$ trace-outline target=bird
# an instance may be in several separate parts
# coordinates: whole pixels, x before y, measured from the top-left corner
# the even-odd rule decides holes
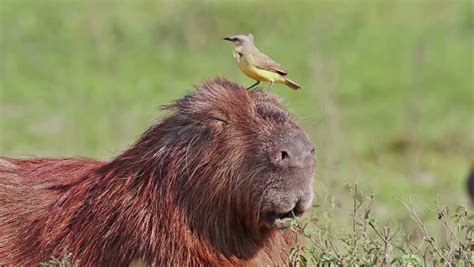
[[[270,91],[275,83],[282,83],[295,90],[302,88],[299,84],[291,80],[287,77],[288,71],[278,63],[260,51],[254,44],[254,36],[250,33],[246,34],[242,34],[226,37],[223,39],[234,43],[235,47],[233,55],[234,55],[242,72],[257,82],[246,89],[250,89],[256,86],[263,81],[271,83],[268,88]]]

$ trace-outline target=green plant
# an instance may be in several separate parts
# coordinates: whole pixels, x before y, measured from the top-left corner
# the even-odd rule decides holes
[[[68,267],[72,266],[71,259],[72,257],[72,253],[70,253],[65,250],[62,258],[60,259],[54,257],[50,257],[52,258],[46,262],[44,262],[40,263],[40,266],[43,267]]]
[[[357,185],[346,185],[346,189],[351,193],[353,203],[350,214],[352,224],[349,230],[343,229],[338,233],[333,233],[328,225],[318,220],[313,223],[303,223],[296,219],[292,220],[290,229],[297,233],[299,244],[304,243],[304,245],[298,245],[291,250],[289,257],[290,266],[379,266],[395,265],[400,266],[434,266],[438,265],[453,266],[472,266],[474,262],[474,215],[463,205],[456,207],[452,213],[448,207],[440,207],[436,201],[434,209],[424,205],[428,209],[437,217],[446,233],[446,238],[445,242],[436,240],[430,234],[427,228],[418,214],[410,198],[404,197],[397,198],[407,210],[418,227],[415,238],[405,234],[402,226],[393,226],[390,222],[382,226],[376,218],[372,207],[375,199],[374,195],[364,196],[358,191]]]

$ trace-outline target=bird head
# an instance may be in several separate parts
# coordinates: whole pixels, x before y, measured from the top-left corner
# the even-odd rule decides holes
[[[243,34],[226,37],[223,39],[225,40],[233,42],[235,46],[242,46],[246,44],[253,44],[254,38],[252,34],[250,33],[246,34],[248,35],[243,35]]]

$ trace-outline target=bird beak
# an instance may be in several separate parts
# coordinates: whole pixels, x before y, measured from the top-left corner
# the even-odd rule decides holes
[[[231,41],[232,43],[233,39],[232,37],[226,37],[222,39],[225,39],[223,40]]]

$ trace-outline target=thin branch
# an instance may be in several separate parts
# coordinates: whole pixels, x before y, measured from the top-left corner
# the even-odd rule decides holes
[[[416,223],[425,236],[425,241],[427,241],[432,247],[437,254],[442,258],[445,263],[448,263],[448,261],[442,254],[440,250],[437,246],[434,240],[429,234],[425,226],[419,217],[414,209],[411,200],[409,205],[404,201],[398,197],[397,196],[397,200],[399,200],[402,204],[409,212],[412,218]]]
[[[436,200],[435,203],[437,209],[438,219],[440,219],[443,223],[443,224],[446,228],[451,236],[455,240],[459,246],[460,249],[459,249],[464,258],[467,264],[469,261],[469,259],[466,253],[462,248],[462,244],[457,237],[447,221],[444,212],[441,210],[440,209],[438,204]],[[450,248],[450,250],[448,256],[449,256],[451,252],[451,248],[449,244],[449,239],[448,241],[448,245]]]

